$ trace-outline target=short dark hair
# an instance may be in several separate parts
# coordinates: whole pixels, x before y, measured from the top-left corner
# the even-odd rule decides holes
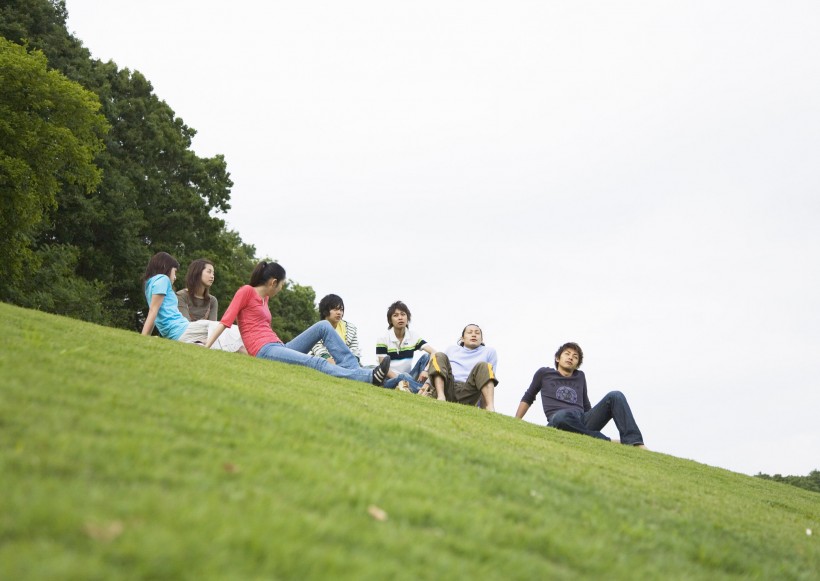
[[[162,274],[170,277],[171,270],[174,268],[179,269],[179,262],[172,256],[165,252],[158,252],[152,256],[147,265],[145,274],[142,281],[144,287],[148,280],[154,276]]]
[[[556,352],[554,358],[556,365],[560,356],[564,351],[569,349],[573,350],[578,353],[579,358],[578,367],[580,367],[583,361],[583,351],[577,343],[573,342],[567,342],[560,346]]]
[[[323,297],[319,303],[319,307],[320,319],[325,320],[329,315],[331,310],[336,309],[344,310],[344,301],[337,295],[333,294],[329,294]]]
[[[203,292],[203,298],[208,299],[209,297],[209,290],[202,282],[202,274],[207,265],[214,266],[213,262],[207,259],[202,258],[193,261],[189,264],[186,275],[186,287],[191,295],[196,295],[201,288]]]
[[[263,261],[258,263],[251,275],[249,285],[255,287],[260,286],[266,283],[271,279],[275,279],[279,281],[285,280],[286,276],[285,270],[279,263]]]
[[[389,306],[387,313],[388,330],[393,327],[391,316],[397,311],[401,311],[406,313],[408,322],[408,327],[411,320],[411,313],[409,309],[406,304],[399,300],[397,300]]]

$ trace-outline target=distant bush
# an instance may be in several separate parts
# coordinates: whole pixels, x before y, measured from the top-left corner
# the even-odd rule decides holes
[[[812,491],[820,493],[820,471],[816,470],[812,470],[808,476],[783,476],[779,474],[772,476],[761,473],[756,474],[755,477],[781,482],[785,483]]]

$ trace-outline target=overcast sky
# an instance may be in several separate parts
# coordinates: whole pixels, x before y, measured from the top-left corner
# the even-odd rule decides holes
[[[592,404],[613,388],[624,390],[650,449],[745,473],[807,474],[820,464],[820,4],[813,1],[494,1],[357,1],[67,0],[69,28],[97,58],[143,73],[180,118],[199,132],[193,146],[201,157],[224,153],[233,180],[232,209],[224,218],[261,255],[279,259],[291,279],[345,299],[346,318],[358,326],[366,363],[375,363],[375,340],[386,327],[386,308],[398,298],[410,305],[413,328],[440,350],[455,342],[466,323],[478,323],[499,354],[497,411],[512,416],[536,369],[552,365],[554,350],[568,339],[581,343]],[[525,419],[545,424],[539,398]]]

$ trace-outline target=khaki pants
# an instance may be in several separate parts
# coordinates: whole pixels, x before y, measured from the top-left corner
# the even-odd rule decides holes
[[[439,352],[434,355],[428,368],[431,385],[436,376],[444,378],[444,388],[446,401],[475,406],[481,398],[481,388],[491,380],[495,386],[498,382],[491,363],[477,363],[473,368],[467,378],[466,382],[458,382],[454,380],[449,359],[445,353]]]

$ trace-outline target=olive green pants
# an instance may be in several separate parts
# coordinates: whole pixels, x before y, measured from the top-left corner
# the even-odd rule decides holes
[[[477,363],[472,369],[465,382],[459,382],[454,380],[449,359],[445,353],[439,352],[432,357],[428,370],[431,385],[435,377],[442,377],[444,381],[444,388],[446,401],[475,406],[481,398],[481,388],[491,381],[497,386],[498,382],[491,363]],[[435,398],[435,390],[432,394]]]

